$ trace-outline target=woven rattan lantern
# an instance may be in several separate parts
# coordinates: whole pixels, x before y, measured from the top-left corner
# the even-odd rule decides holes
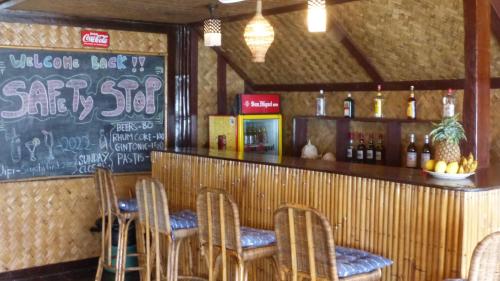
[[[257,12],[255,16],[248,24],[245,29],[244,33],[244,37],[247,44],[251,52],[253,57],[252,61],[255,62],[261,63],[265,62],[265,57],[268,50],[274,40],[274,30],[270,23],[263,17],[262,12],[262,4],[261,0],[257,0]]]
[[[325,32],[326,30],[327,13],[325,0],[308,0],[308,28],[309,32]]]
[[[215,6],[211,6],[209,7],[210,13],[210,18],[204,21],[204,45],[208,47],[212,47],[221,46],[222,36],[221,31],[222,33],[222,23],[220,19],[214,18],[213,13],[214,15],[214,12]]]

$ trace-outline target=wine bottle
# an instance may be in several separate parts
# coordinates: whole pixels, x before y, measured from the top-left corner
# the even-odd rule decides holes
[[[365,162],[371,164],[375,164],[376,161],[375,160],[376,151],[373,138],[373,136],[371,133],[370,137],[366,151],[366,158]]]
[[[355,106],[354,101],[351,96],[351,93],[348,93],[348,95],[346,99],[344,101],[344,117],[349,118],[354,118]]]
[[[377,118],[383,118],[383,99],[381,91],[382,90],[382,86],[380,85],[378,85],[378,92],[376,97],[374,100],[375,104],[374,109],[374,116]]]
[[[422,149],[421,156],[421,168],[424,168],[427,161],[431,159],[432,158],[431,153],[431,148],[430,144],[429,137],[428,135],[425,135],[425,140],[424,145]]]
[[[351,133],[349,133],[349,144],[347,148],[346,155],[346,160],[350,162],[354,162],[354,142],[353,137]]]
[[[357,162],[363,163],[365,159],[366,151],[366,147],[364,143],[364,138],[362,134],[360,134],[360,138],[359,143],[357,147],[356,154],[356,158]]]
[[[381,135],[379,135],[378,143],[377,143],[375,156],[376,164],[381,165],[383,165],[385,162],[385,149],[383,143],[383,136]]]
[[[410,91],[411,91],[410,96],[408,100],[407,109],[407,118],[410,119],[416,119],[416,102],[414,90],[414,86],[411,86]]]
[[[409,168],[416,168],[417,166],[417,151],[415,143],[415,136],[414,134],[410,134],[410,144],[409,144],[407,149],[406,166]]]

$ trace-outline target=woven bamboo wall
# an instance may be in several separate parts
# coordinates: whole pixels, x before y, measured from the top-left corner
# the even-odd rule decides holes
[[[97,204],[95,196],[95,191],[92,178],[88,178],[27,181],[21,181],[9,183],[0,183],[0,205],[0,252],[0,272],[8,271],[94,257],[98,255],[99,245],[99,237],[90,233],[89,230],[97,218]],[[72,27],[26,24],[4,23],[0,22],[2,33],[0,37],[0,46],[11,47],[64,49],[81,50],[80,28]],[[167,43],[166,35],[109,30],[111,41],[109,51],[118,52],[166,54]],[[134,175],[117,176],[117,184],[124,196],[128,196],[128,190],[133,187],[138,176]]]
[[[199,53],[198,69],[198,147],[208,147],[209,142],[208,137],[209,128],[208,119],[209,115],[217,114],[217,53],[210,48],[204,46],[203,40],[199,40],[198,45],[198,55]],[[226,69],[227,109],[229,114],[236,95],[242,93],[244,89],[244,83],[242,78],[228,65]]]
[[[467,193],[339,175],[280,167],[167,153],[154,153],[153,158],[153,175],[161,180],[166,186],[170,209],[195,208],[196,191],[204,187],[227,189],[238,205],[242,224],[253,227],[273,229],[273,211],[284,202],[303,204],[317,208],[328,217],[333,226],[340,224],[335,237],[337,244],[367,250],[391,258],[395,264],[383,271],[383,280],[441,281],[446,277],[465,277],[472,248],[487,232],[500,229],[500,215],[492,209],[500,197],[500,191]],[[270,263],[258,262],[251,267],[249,280],[272,280]],[[478,217],[487,212],[487,217]]]
[[[329,17],[344,27],[354,43],[373,64],[386,81],[399,81],[464,78],[464,39],[463,1],[459,0],[405,1],[389,0],[356,1],[330,6],[328,10]],[[306,11],[301,11],[267,17],[276,32],[275,41],[269,50],[264,64],[252,64],[250,53],[243,39],[243,31],[247,21],[225,23],[223,27],[224,40],[223,45],[232,59],[246,72],[252,81],[258,84],[284,84],[322,82],[360,82],[369,80],[366,74],[352,58],[346,48],[342,46],[331,30],[323,34],[310,34],[305,27]],[[492,35],[492,77],[500,77],[500,45]]]

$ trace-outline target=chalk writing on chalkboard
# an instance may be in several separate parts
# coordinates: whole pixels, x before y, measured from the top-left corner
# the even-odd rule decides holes
[[[97,166],[107,166],[118,172],[148,171],[151,167],[150,158],[150,150],[162,149],[164,145],[164,57],[70,52],[0,49],[0,180],[92,174]]]

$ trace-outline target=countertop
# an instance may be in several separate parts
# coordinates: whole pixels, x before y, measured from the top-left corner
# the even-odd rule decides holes
[[[172,148],[163,150],[163,152],[236,161],[308,170],[332,173],[387,181],[459,191],[470,192],[476,192],[500,189],[500,166],[494,166],[484,169],[479,169],[476,174],[464,180],[442,180],[434,178],[421,170],[417,169],[353,163],[341,162],[333,162],[321,160],[309,160],[295,157],[268,155],[253,153],[240,153],[232,151],[224,151],[194,148]]]

